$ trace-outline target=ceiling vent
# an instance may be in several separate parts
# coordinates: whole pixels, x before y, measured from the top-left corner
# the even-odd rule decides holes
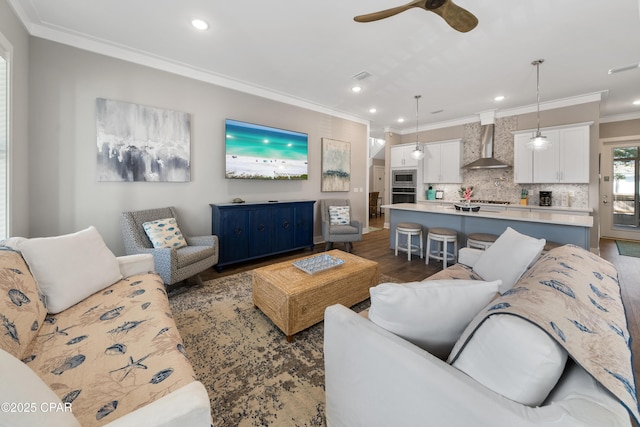
[[[353,79],[356,80],[361,81],[366,79],[372,76],[373,75],[366,71],[363,71],[353,76]]]

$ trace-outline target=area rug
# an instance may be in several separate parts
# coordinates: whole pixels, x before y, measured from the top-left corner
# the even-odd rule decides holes
[[[169,299],[175,321],[183,339],[187,353],[196,373],[197,379],[205,385],[211,400],[213,422],[216,427],[281,425],[294,426],[325,426],[324,364],[323,357],[323,323],[318,324],[295,335],[293,343],[288,343],[283,333],[258,309],[254,308],[251,295],[252,281],[251,272],[244,272],[169,292]],[[369,307],[368,299],[352,308],[357,312]],[[388,276],[381,275],[380,282],[396,281]]]
[[[640,242],[629,241],[619,240],[615,240],[620,255],[627,256],[636,257],[640,257]]]
[[[384,228],[375,227],[371,226],[370,225],[368,229],[370,233],[371,232],[384,230],[382,229]]]

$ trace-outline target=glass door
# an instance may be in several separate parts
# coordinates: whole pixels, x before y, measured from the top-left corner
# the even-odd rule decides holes
[[[600,204],[599,208],[600,218],[600,231],[601,237],[617,239],[640,240],[640,199],[639,195],[640,185],[640,140],[634,139],[627,142],[618,141],[609,143],[605,142],[601,151],[601,157]]]
[[[625,227],[638,229],[639,223],[638,206],[639,196],[638,192],[639,186],[639,147],[623,147],[613,148],[613,187],[612,191],[613,215],[613,227]]]

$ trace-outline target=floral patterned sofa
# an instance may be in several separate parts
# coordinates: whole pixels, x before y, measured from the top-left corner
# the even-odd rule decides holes
[[[13,239],[0,249],[0,378],[0,400],[11,405],[0,412],[0,425],[80,425],[84,426],[119,425],[207,426],[211,424],[209,398],[203,385],[197,381],[172,315],[162,280],[153,270],[152,255],[135,255],[116,258],[106,247],[96,230],[91,228],[70,235],[46,239]],[[52,285],[45,275],[57,270],[64,281]],[[98,285],[89,282],[98,275],[108,278]],[[68,277],[69,271],[81,273],[79,277]],[[79,284],[72,288],[67,284],[79,279]]]

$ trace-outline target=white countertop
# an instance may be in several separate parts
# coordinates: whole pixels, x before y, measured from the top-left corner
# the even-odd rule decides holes
[[[482,206],[479,212],[465,212],[456,210],[452,205],[439,205],[428,203],[401,203],[397,204],[382,205],[381,208],[395,209],[419,212],[477,217],[482,218],[501,219],[517,221],[533,222],[562,225],[584,227],[593,227],[593,217],[588,215],[578,215],[550,212],[533,212],[522,210],[483,211]]]
[[[527,205],[522,205],[514,203],[506,204],[493,204],[475,203],[484,206],[490,206],[506,208],[511,209],[532,209],[544,211],[544,210],[563,211],[567,211],[567,213],[576,212],[589,213],[594,212],[592,208],[571,207],[557,206],[549,206]],[[440,200],[418,200],[418,203],[433,204],[452,205],[460,202],[456,201]]]

